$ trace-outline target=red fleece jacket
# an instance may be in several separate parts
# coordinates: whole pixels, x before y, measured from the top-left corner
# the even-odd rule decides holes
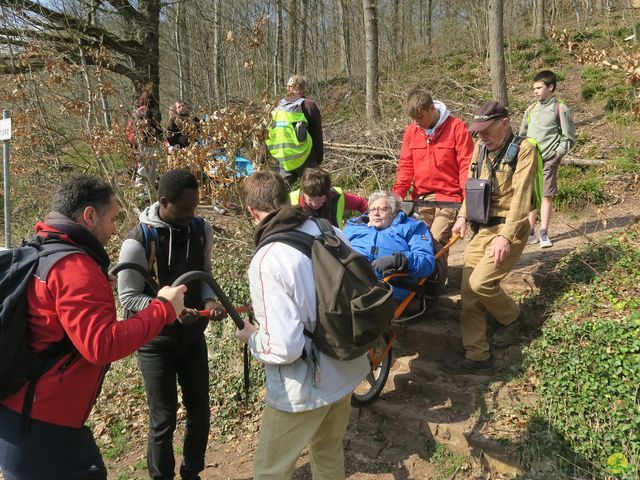
[[[424,130],[415,123],[411,123],[406,129],[403,139],[395,184],[392,190],[403,199],[412,186],[412,199],[430,193],[436,193],[436,201],[455,202],[462,202],[464,197],[464,187],[467,176],[469,163],[475,146],[464,122],[454,117],[449,116],[437,129],[433,136],[428,136]]]
[[[170,302],[165,303],[154,299],[147,308],[127,320],[118,321],[112,289],[107,278],[96,261],[87,254],[79,252],[67,255],[57,262],[50,270],[47,278],[33,278],[28,288],[29,342],[32,350],[38,352],[47,348],[50,344],[59,342],[67,335],[77,350],[65,356],[51,369],[41,377],[36,386],[31,418],[59,425],[79,428],[84,424],[99,393],[104,376],[110,363],[127,356],[156,336],[165,325],[175,322],[176,314]],[[21,412],[26,386],[1,402],[16,412]],[[36,230],[42,229],[44,224],[37,224]]]

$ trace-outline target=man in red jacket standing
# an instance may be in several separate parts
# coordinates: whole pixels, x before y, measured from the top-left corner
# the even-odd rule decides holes
[[[405,112],[413,121],[407,126],[403,139],[395,184],[392,191],[403,198],[411,188],[411,200],[420,200],[418,212],[422,218],[429,225],[433,238],[441,244],[446,244],[451,237],[451,230],[464,197],[464,186],[467,176],[469,162],[473,153],[474,145],[465,123],[459,119],[454,117],[442,102],[434,101],[429,93],[421,87],[415,87],[408,95],[405,105]]]
[[[162,288],[146,309],[123,321],[118,321],[112,289],[108,275],[109,257],[104,247],[116,230],[115,225],[118,209],[113,190],[109,184],[94,177],[85,176],[75,178],[62,185],[55,196],[52,210],[43,221],[36,224],[35,229],[38,236],[71,245],[78,248],[42,258],[27,288],[28,340],[34,355],[56,360],[45,373],[0,402],[0,468],[6,480],[74,480],[85,479],[106,480],[107,472],[91,431],[84,425],[100,391],[105,374],[111,362],[128,356],[155,336],[166,325],[176,321],[176,313],[182,314],[185,286]],[[24,428],[24,414],[28,420],[28,432]],[[53,349],[62,354],[53,356]]]

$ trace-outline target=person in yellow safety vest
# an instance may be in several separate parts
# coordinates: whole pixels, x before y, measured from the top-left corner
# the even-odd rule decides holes
[[[322,163],[324,155],[322,125],[321,114],[315,102],[305,97],[306,79],[301,75],[292,75],[287,82],[287,94],[272,111],[272,119],[266,144],[271,155],[280,162],[280,174],[290,187],[300,176],[306,168],[317,167]]]
[[[363,214],[369,209],[367,200],[357,195],[346,193],[337,187],[332,187],[329,174],[318,168],[311,168],[304,171],[300,180],[301,188],[290,193],[290,201],[293,206],[299,206],[312,217],[328,219],[335,227],[343,228],[345,210],[358,211]]]

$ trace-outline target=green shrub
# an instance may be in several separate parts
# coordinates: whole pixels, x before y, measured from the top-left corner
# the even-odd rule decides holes
[[[558,54],[550,54],[543,57],[543,63],[545,67],[549,67],[557,65],[560,61],[562,57]]]
[[[593,99],[606,90],[604,84],[591,83],[583,85],[581,92],[581,96],[584,100],[588,101]]]
[[[606,94],[606,101],[603,109],[608,112],[623,111],[630,111],[633,107],[633,93],[630,86],[622,85],[617,85],[617,86],[607,89]]]
[[[603,69],[592,66],[587,66],[582,69],[581,75],[581,79],[588,81],[597,81],[599,82],[605,80],[605,75]]]
[[[560,272],[572,287],[550,305],[550,310],[567,312],[562,316],[553,316],[543,327],[541,336],[525,351],[525,362],[538,379],[538,390],[547,421],[569,444],[574,452],[589,461],[597,478],[604,478],[606,474],[617,473],[619,479],[635,479],[640,472],[640,398],[638,386],[640,375],[640,287],[640,273],[637,268],[640,258],[639,228],[635,225],[622,235],[612,236],[602,244],[591,244],[569,256],[562,264]],[[622,471],[612,471],[609,459],[612,454],[622,454],[630,465]]]
[[[615,164],[616,170],[625,173],[640,173],[640,149],[636,147],[630,147],[623,152],[622,156],[615,158]]]
[[[602,178],[594,170],[585,171],[581,168],[570,166],[562,166],[559,170],[558,192],[554,199],[554,205],[559,208],[573,208],[580,207],[590,204],[600,204],[605,201],[604,186]]]

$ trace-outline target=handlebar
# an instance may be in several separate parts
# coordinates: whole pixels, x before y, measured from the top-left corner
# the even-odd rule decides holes
[[[180,276],[173,282],[171,286],[175,287],[180,285],[189,283],[195,281],[202,281],[208,284],[212,289],[220,302],[225,308],[239,330],[244,329],[244,322],[226,295],[211,274],[201,271],[190,271]]]
[[[192,271],[184,274],[177,278],[171,286],[174,287],[196,281],[202,281],[206,283],[211,287],[218,299],[234,322],[239,329],[244,329],[244,322],[238,313],[243,313],[242,306],[236,310],[226,295],[211,274],[201,271]],[[121,271],[129,269],[134,270],[142,276],[146,284],[152,291],[155,296],[161,288],[145,268],[137,263],[129,262],[125,262],[116,265],[110,269],[108,273],[115,276]],[[244,312],[248,312],[249,309],[245,308]],[[201,316],[204,311],[198,312]]]
[[[108,273],[115,276],[121,271],[130,269],[134,270],[140,274],[143,278],[147,286],[153,291],[154,295],[156,295],[160,289],[160,287],[157,283],[151,276],[147,269],[140,265],[136,263],[130,262],[124,262],[116,265],[109,270]]]

